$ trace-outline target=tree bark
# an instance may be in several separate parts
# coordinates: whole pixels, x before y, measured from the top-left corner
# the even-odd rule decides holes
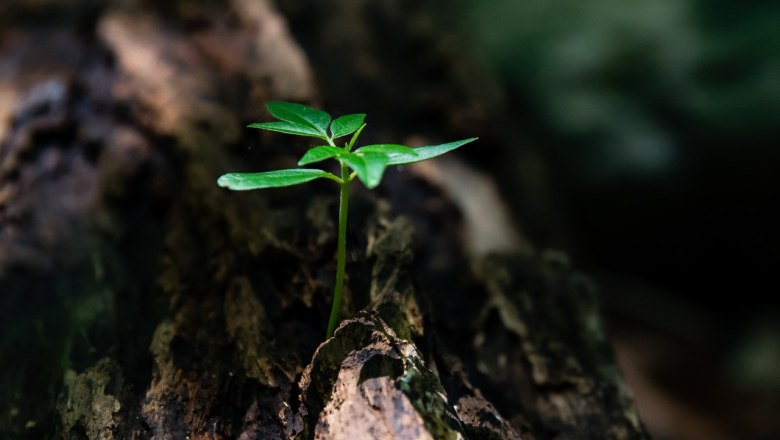
[[[489,239],[474,222],[465,193],[478,188],[496,192],[489,179],[474,171],[463,171],[486,185],[456,189],[446,171],[466,166],[456,161],[388,173],[384,187],[375,195],[359,189],[352,194],[343,321],[332,339],[324,340],[335,267],[337,189],[329,182],[272,191],[231,193],[216,186],[216,177],[227,171],[258,171],[292,166],[308,146],[303,140],[242,129],[245,123],[263,118],[263,103],[274,100],[351,102],[349,92],[320,91],[312,62],[330,79],[333,67],[315,63],[330,54],[326,38],[312,43],[320,31],[337,40],[372,25],[368,22],[336,34],[316,27],[307,34],[307,52],[293,37],[285,18],[270,1],[233,0],[219,5],[203,2],[46,2],[63,20],[46,20],[18,0],[5,4],[13,21],[2,28],[0,104],[0,275],[2,318],[0,432],[9,437],[205,439],[326,438],[647,438],[604,335],[594,284],[571,268],[564,255],[534,250],[515,230],[494,241],[508,246],[477,246]],[[420,80],[403,85],[411,96],[436,95],[424,105],[448,115],[422,129],[412,123],[407,135],[454,136],[487,119],[477,108],[494,108],[498,101],[473,93],[458,64],[460,53],[443,54],[431,61],[449,73],[433,92]],[[413,66],[386,66],[371,47],[337,55],[341,61],[375,67],[359,80],[378,90],[392,90],[384,73],[393,67],[401,77],[414,78]],[[402,2],[385,10],[348,2],[333,2],[333,14],[322,23],[369,16],[391,23],[396,14],[425,17],[424,7]],[[397,33],[394,44],[424,58],[434,34]],[[312,1],[310,11],[291,1],[284,10],[291,22],[301,24],[324,5]],[[376,110],[390,114],[395,99],[380,94]],[[369,113],[369,123],[381,131],[383,114]],[[469,97],[465,111],[452,96]]]

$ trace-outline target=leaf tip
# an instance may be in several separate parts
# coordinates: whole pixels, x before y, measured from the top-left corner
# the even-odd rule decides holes
[[[221,187],[230,188],[231,178],[229,174],[224,174],[217,179],[217,185]]]

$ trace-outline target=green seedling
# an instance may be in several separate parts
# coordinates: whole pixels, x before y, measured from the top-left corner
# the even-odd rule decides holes
[[[439,145],[414,148],[393,144],[366,145],[355,149],[356,143],[365,126],[365,114],[349,114],[331,121],[331,116],[326,112],[300,104],[281,102],[270,102],[266,106],[270,114],[279,120],[274,122],[252,123],[248,127],[315,138],[328,144],[315,146],[308,150],[298,162],[299,167],[333,158],[340,163],[340,176],[319,169],[305,168],[288,169],[256,173],[231,173],[221,176],[217,182],[219,186],[234,190],[247,190],[297,185],[320,178],[332,180],[340,185],[340,201],[337,246],[337,267],[333,301],[326,336],[331,337],[338,323],[345,275],[346,233],[348,206],[349,184],[357,177],[367,188],[372,189],[379,185],[385,170],[388,166],[409,164],[426,160],[442,155],[477,139],[472,138]],[[350,140],[337,147],[336,140],[351,135]]]

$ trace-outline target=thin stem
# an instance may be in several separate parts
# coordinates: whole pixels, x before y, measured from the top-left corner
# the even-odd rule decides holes
[[[348,143],[345,147],[347,151],[351,151],[355,143],[359,137],[366,125],[364,122],[359,128],[353,135],[349,142]]]
[[[336,183],[343,184],[344,182],[343,180],[334,175],[330,173],[327,173],[321,177],[326,178],[336,182]]]
[[[336,278],[332,308],[330,315],[326,338],[330,338],[333,334],[338,323],[341,306],[345,272],[346,244],[346,232],[348,208],[349,171],[346,165],[341,164],[341,183],[337,247],[337,261]]]

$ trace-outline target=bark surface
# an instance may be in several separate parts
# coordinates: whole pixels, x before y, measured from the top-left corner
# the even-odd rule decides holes
[[[379,192],[355,191],[351,202],[344,318],[333,338],[323,342],[335,267],[337,189],[329,181],[281,190],[231,193],[214,184],[222,172],[291,168],[308,146],[305,140],[242,128],[263,117],[263,104],[271,99],[350,104],[361,89],[376,92],[376,111],[368,116],[383,141],[381,117],[387,112],[436,112],[423,130],[412,123],[406,130],[418,140],[455,138],[476,126],[487,126],[487,149],[504,149],[485,115],[500,104],[493,93],[478,94],[475,83],[493,87],[485,74],[465,68],[460,53],[439,46],[424,8],[415,3],[312,2],[304,12],[299,2],[285,2],[283,12],[266,0],[233,0],[217,6],[209,2],[42,2],[50,9],[42,16],[25,1],[6,1],[0,37],[0,313],[3,338],[0,347],[0,433],[3,437],[124,439],[409,438],[499,438],[503,439],[646,438],[605,336],[593,283],[571,268],[564,254],[535,250],[513,225],[491,178],[452,158],[389,172]],[[357,78],[354,89],[319,90],[319,84],[334,80],[331,65],[321,63],[341,41],[351,45],[339,52],[343,78]],[[397,50],[430,63],[421,78],[411,66],[389,66],[382,50]],[[327,6],[332,12],[295,39],[289,24],[298,30]],[[390,72],[404,79],[410,102],[398,102]],[[383,27],[397,36],[390,43],[379,39]],[[392,115],[389,124],[406,122]]]

